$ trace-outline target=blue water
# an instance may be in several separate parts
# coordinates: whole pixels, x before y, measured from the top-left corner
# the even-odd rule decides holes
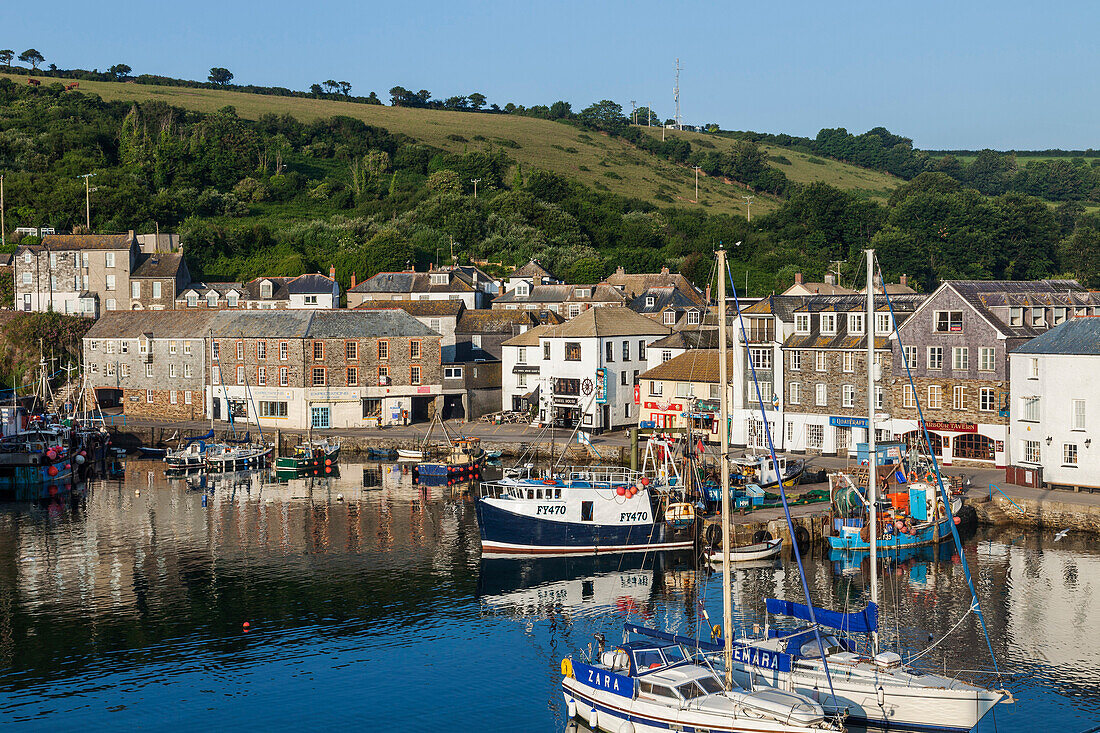
[[[623,620],[643,621],[667,630],[696,633],[699,600],[715,622],[721,620],[720,576],[694,572],[691,556],[481,562],[473,504],[441,487],[423,491],[390,467],[346,465],[340,478],[277,484],[256,476],[198,484],[165,480],[158,462],[132,461],[123,481],[102,481],[47,503],[0,503],[0,718],[10,730],[312,730],[375,726],[414,731],[561,731],[566,726],[560,692],[560,659],[590,644],[595,631],[617,639]],[[1017,676],[1009,685],[1019,701],[983,721],[982,731],[1028,731],[1040,726],[1075,733],[1100,723],[1100,555],[1093,537],[1072,534],[1057,544],[1049,534],[984,529],[965,543],[1002,671]],[[889,643],[916,650],[951,629],[964,616],[970,598],[958,562],[949,551],[916,555],[884,572],[883,616]],[[794,566],[781,561],[734,571],[737,623],[748,628],[762,620],[764,596],[802,599]],[[815,602],[842,610],[866,603],[864,567],[818,553],[806,562]],[[983,670],[991,663],[973,615],[925,659],[932,668]]]

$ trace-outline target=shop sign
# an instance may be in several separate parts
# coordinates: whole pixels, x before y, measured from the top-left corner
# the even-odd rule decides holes
[[[829,425],[834,427],[853,428],[859,428],[866,429],[868,424],[867,418],[846,417],[838,416],[830,416],[829,421]]]
[[[930,431],[969,433],[977,433],[977,423],[954,422],[935,421],[924,421],[923,427]]]
[[[599,367],[596,371],[596,391],[595,402],[598,404],[607,404],[607,370]]]
[[[633,389],[634,395],[634,405],[641,405],[641,395],[640,384],[635,384]]]
[[[513,374],[540,374],[540,366],[522,365],[515,365],[513,368]]]
[[[683,411],[683,405],[680,403],[661,403],[650,401],[644,402],[644,407],[647,409],[662,411],[681,412]]]

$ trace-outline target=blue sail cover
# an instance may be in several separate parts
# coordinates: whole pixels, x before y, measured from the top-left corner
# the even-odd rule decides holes
[[[814,619],[821,625],[856,633],[870,633],[877,630],[878,612],[877,605],[870,602],[864,610],[856,612],[844,613],[813,607]],[[768,613],[787,616],[811,622],[810,607],[804,604],[800,604],[789,601],[769,598],[766,602],[766,609]]]

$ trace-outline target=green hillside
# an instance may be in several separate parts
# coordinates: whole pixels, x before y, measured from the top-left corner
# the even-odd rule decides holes
[[[449,152],[500,148],[522,166],[533,166],[571,177],[595,189],[644,200],[660,205],[695,203],[695,171],[635,148],[626,141],[596,132],[588,132],[557,122],[518,115],[484,114],[363,104],[323,99],[262,95],[236,91],[81,80],[80,92],[97,94],[107,101],[161,101],[181,108],[210,113],[231,104],[241,118],[254,120],[265,114],[288,114],[303,122],[343,115],[416,139]],[[771,162],[796,183],[824,182],[864,197],[884,199],[899,181],[889,175],[767,144],[768,156],[783,157],[790,163]],[[745,214],[744,186],[703,175],[699,176],[699,204],[712,212]],[[710,135],[668,130],[667,135],[682,136],[701,148],[727,149],[734,141]],[[763,214],[778,208],[779,198],[759,194],[753,204],[753,214]],[[26,75],[0,75],[25,85]],[[68,82],[58,78],[42,78],[43,83]]]

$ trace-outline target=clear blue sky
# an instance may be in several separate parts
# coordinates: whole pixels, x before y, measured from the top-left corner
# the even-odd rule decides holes
[[[648,103],[662,116],[671,116],[674,59],[681,58],[681,108],[686,123],[717,122],[724,128],[813,135],[822,127],[841,126],[858,133],[878,124],[911,137],[922,148],[1100,148],[1100,4],[1080,2],[797,2],[778,3],[618,2],[368,2],[345,0],[242,2],[202,0],[181,3],[59,0],[37,9],[11,1],[0,6],[0,48],[36,48],[60,67],[104,68],[121,61],[142,72],[204,80],[211,65],[230,67],[238,82],[303,88],[328,78],[351,81],[354,93],[385,92],[394,85],[428,89],[437,97],[481,91],[493,102],[531,105],[565,99],[578,109],[599,98]]]

